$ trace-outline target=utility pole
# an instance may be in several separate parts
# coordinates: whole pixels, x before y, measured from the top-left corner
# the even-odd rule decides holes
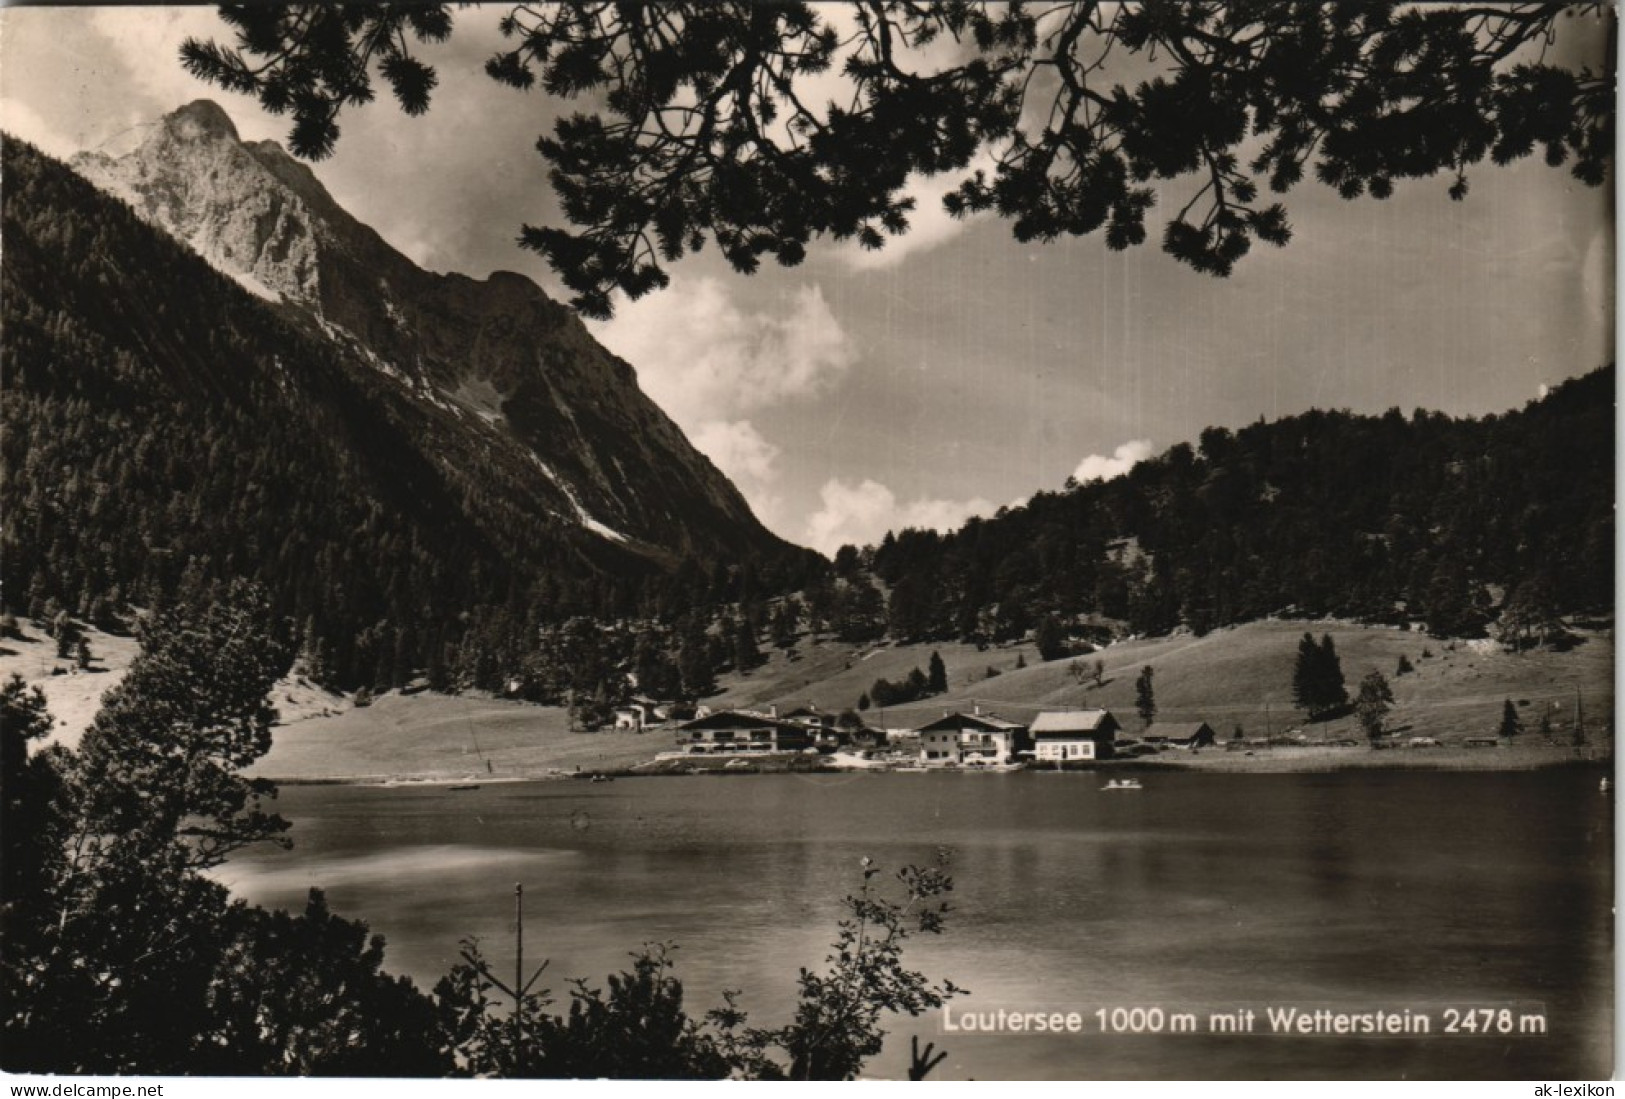
[[[515,996],[513,1021],[515,1046],[517,1050],[522,1024],[523,972],[523,890],[522,883],[516,883],[514,889],[515,921],[515,959],[514,988],[521,989],[520,995]]]
[[[524,1003],[536,981],[546,969],[548,963],[544,961],[527,980],[524,979],[523,948],[523,883],[516,883],[514,889],[515,933],[515,961],[513,982],[510,986],[494,975],[484,961],[465,950],[460,952],[465,961],[478,973],[513,1001],[511,1022],[516,1053],[523,1034]]]

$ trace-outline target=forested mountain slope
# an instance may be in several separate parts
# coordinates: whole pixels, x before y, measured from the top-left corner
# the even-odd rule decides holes
[[[422,278],[425,305],[395,326],[398,349],[466,339],[479,349],[461,358],[414,354],[415,369],[400,370],[331,317],[347,313],[294,298],[266,302],[60,164],[10,139],[4,145],[3,355],[5,604],[15,612],[41,614],[54,607],[92,620],[202,592],[242,574],[266,582],[280,614],[302,625],[334,682],[393,681],[412,669],[441,670],[474,620],[558,621],[577,613],[611,615],[709,597],[733,575],[752,572],[767,587],[793,585],[817,557],[785,544],[761,527],[730,484],[637,389],[632,370],[589,341],[577,321],[516,275],[483,283],[391,268],[401,279]],[[479,337],[426,330],[449,316],[501,332]],[[328,286],[346,270],[315,257],[315,269]],[[340,292],[383,300],[372,288]]]
[[[1036,495],[1028,504],[946,535],[908,530],[847,561],[865,563],[888,588],[887,627],[898,639],[1019,637],[1053,617],[1066,631],[1088,633],[1091,627],[1155,635],[1183,625],[1198,631],[1272,615],[1419,623],[1442,635],[1478,634],[1518,588],[1552,614],[1612,609],[1614,556],[1614,369],[1610,366],[1569,382],[1520,410],[1472,421],[1423,412],[1369,416],[1317,410],[1233,432],[1215,427],[1114,479]]]

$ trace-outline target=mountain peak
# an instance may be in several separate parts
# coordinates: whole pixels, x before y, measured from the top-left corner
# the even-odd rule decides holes
[[[742,497],[640,390],[631,369],[595,342],[576,318],[520,273],[494,273],[485,281],[424,271],[335,201],[312,170],[271,141],[242,141],[224,109],[202,99],[167,115],[127,155],[83,154],[73,164],[87,179],[124,199],[141,218],[177,239],[250,292],[279,302],[287,316],[370,372],[369,381],[435,424],[424,435],[443,440],[448,457],[466,443],[493,469],[502,465],[533,507],[566,524],[663,561],[747,551],[779,552],[784,545],[759,526]],[[448,476],[465,479],[470,462],[460,461]]]
[[[226,110],[211,100],[197,100],[175,110],[148,127],[140,145],[120,155],[86,153],[74,158],[72,166],[97,185],[129,201],[145,219],[188,244],[214,266],[260,296],[302,303],[323,315],[333,304],[324,293],[323,278],[332,274],[331,253],[343,253],[362,266],[376,267],[375,278],[389,278],[407,264],[334,201],[310,169],[287,154],[275,141],[244,141]]]
[[[224,139],[236,142],[240,140],[237,129],[225,110],[211,100],[197,100],[178,109],[167,116],[164,121],[177,136],[186,139]]]

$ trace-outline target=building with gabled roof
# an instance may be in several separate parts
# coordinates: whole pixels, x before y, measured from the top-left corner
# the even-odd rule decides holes
[[[1121,727],[1113,714],[1103,709],[1073,711],[1052,711],[1040,713],[1033,721],[1030,730],[1034,743],[1034,758],[1041,762],[1061,762],[1079,760],[1110,759],[1115,753],[1115,737]]]
[[[778,716],[783,720],[801,724],[813,729],[831,729],[836,725],[837,714],[821,710],[813,702],[806,705],[796,707]]]
[[[1154,723],[1145,729],[1141,739],[1148,744],[1168,744],[1190,748],[1200,748],[1214,745],[1217,739],[1215,731],[1205,722],[1192,722],[1188,723]]]
[[[921,765],[929,767],[1003,765],[1015,762],[1019,753],[1028,749],[1027,726],[990,714],[951,712],[919,728]]]
[[[615,708],[615,729],[620,730],[627,729],[641,732],[646,728],[668,720],[673,703],[665,702],[642,696],[633,696],[624,704]]]
[[[803,725],[779,719],[771,714],[745,710],[720,710],[694,719],[679,726],[676,733],[676,744],[679,749],[694,752],[799,752],[811,745],[813,731]]]

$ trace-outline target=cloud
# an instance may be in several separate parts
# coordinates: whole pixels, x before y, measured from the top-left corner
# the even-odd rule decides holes
[[[595,326],[595,333],[606,346],[636,367],[641,387],[687,431],[703,423],[736,418],[742,413],[824,393],[857,359],[856,347],[833,315],[818,285],[804,285],[782,296],[777,311],[742,310],[719,279],[704,277],[690,281],[676,281],[668,288],[619,307],[615,320]]]
[[[220,88],[187,74],[179,59],[180,43],[189,36],[219,41],[232,46],[234,37],[212,8],[171,7],[107,8],[90,9],[82,14],[85,24],[99,37],[122,71],[121,80],[124,92],[123,117],[111,119],[130,126],[148,122],[194,99],[214,98],[225,106],[245,138],[267,138],[277,129],[247,97],[228,95]]]
[[[803,285],[781,296],[775,309],[746,310],[735,301],[724,283],[711,277],[675,281],[666,289],[619,307],[615,320],[594,325],[595,334],[609,349],[635,366],[641,388],[685,431],[692,443],[735,483],[763,523],[784,534],[794,526],[779,492],[781,449],[762,434],[746,413],[817,396],[832,388],[857,360],[856,347],[834,316],[818,285]]]
[[[90,9],[82,15],[83,20],[117,52],[125,63],[128,80],[143,92],[163,101],[173,101],[187,89],[207,86],[186,73],[179,62],[179,43],[189,35],[219,39],[230,45],[232,36],[211,8],[197,9],[162,7],[143,12],[127,8]]]
[[[981,497],[965,501],[922,498],[900,505],[892,489],[869,478],[855,485],[831,478],[820,490],[822,507],[807,520],[805,542],[826,555],[833,555],[843,544],[864,545],[880,542],[886,532],[910,528],[949,531],[956,529],[972,516],[992,514],[996,506]]]
[[[78,142],[47,121],[31,106],[15,98],[3,97],[0,101],[0,129],[12,136],[33,144],[49,155],[65,160],[78,151]]]
[[[1118,446],[1111,457],[1091,455],[1083,459],[1073,473],[1073,478],[1081,484],[1096,480],[1108,480],[1128,472],[1135,464],[1152,456],[1154,446],[1149,438],[1131,441]]]
[[[780,473],[777,462],[781,449],[768,441],[749,420],[727,421],[704,421],[688,431],[690,441],[729,478],[746,498],[757,517],[770,527],[776,527],[782,516],[782,499],[777,490]]]
[[[780,452],[779,448],[766,440],[748,420],[730,422],[708,421],[698,426],[691,434],[691,441],[735,481],[746,480],[764,484],[776,480],[778,475],[775,463]]]
[[[231,40],[231,35],[212,7],[169,6],[109,7],[5,8],[0,56],[7,123],[21,129],[31,125],[30,137],[55,154],[95,149],[116,154],[138,139],[147,125],[192,99],[213,98],[225,105],[244,137],[264,137],[286,128],[258,109],[251,97],[231,94],[187,74],[178,58],[181,42],[188,36]]]

